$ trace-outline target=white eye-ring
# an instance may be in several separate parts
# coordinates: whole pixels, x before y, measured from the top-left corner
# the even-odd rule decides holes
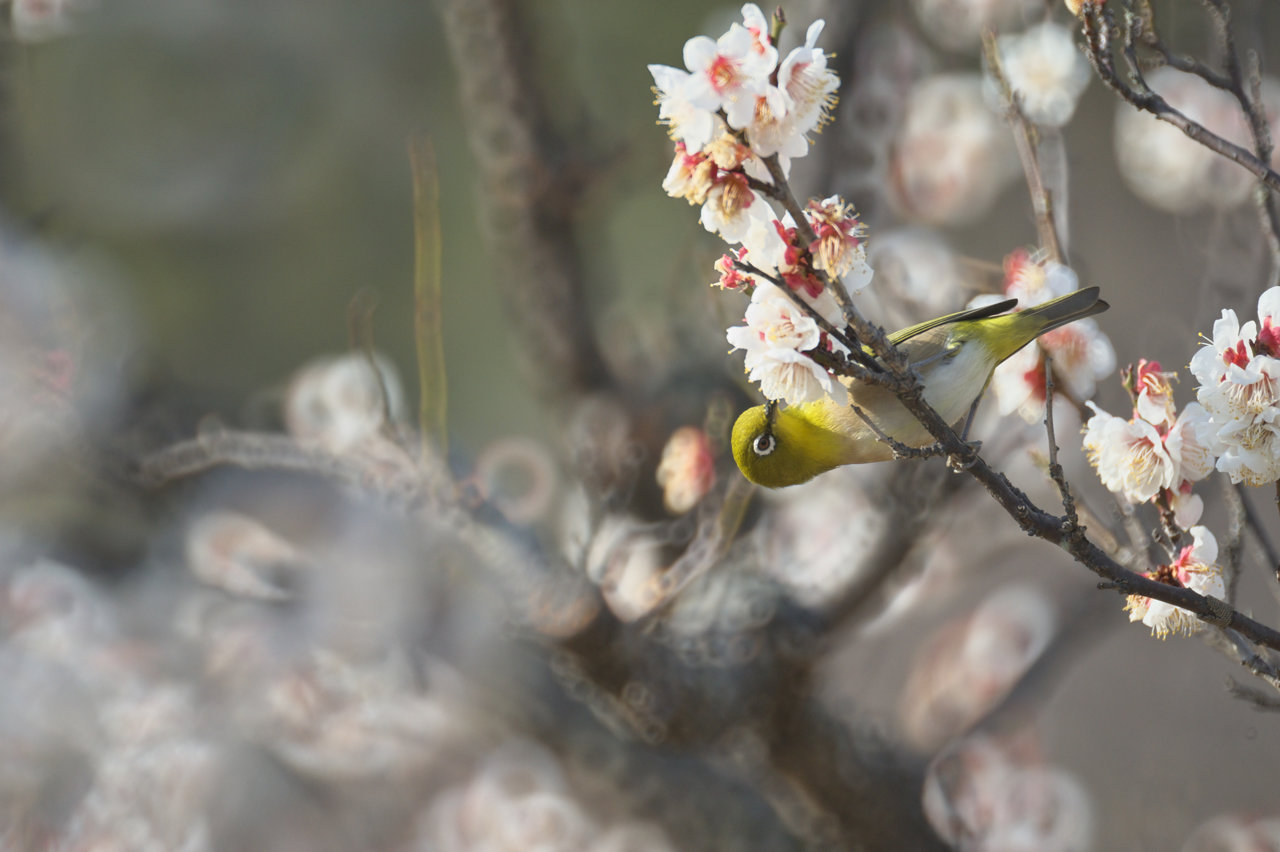
[[[766,456],[773,452],[776,446],[776,442],[773,435],[766,432],[757,436],[752,445],[754,451],[757,456]]]

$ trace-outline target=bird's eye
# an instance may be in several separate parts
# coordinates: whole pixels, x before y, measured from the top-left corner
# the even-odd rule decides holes
[[[776,446],[776,442],[772,434],[766,432],[757,436],[752,445],[753,449],[757,456],[766,456],[773,452]]]

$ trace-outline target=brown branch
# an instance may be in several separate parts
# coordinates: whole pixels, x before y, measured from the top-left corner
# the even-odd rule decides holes
[[[1176,127],[1193,140],[1254,174],[1271,191],[1280,193],[1280,175],[1252,152],[1219,136],[1173,107],[1147,85],[1136,56],[1135,43],[1140,37],[1142,23],[1138,17],[1126,9],[1124,38],[1121,48],[1132,84],[1121,77],[1116,68],[1112,54],[1111,33],[1116,28],[1114,17],[1108,8],[1093,0],[1086,3],[1081,17],[1086,43],[1086,55],[1101,80],[1126,102]]]
[[[1103,580],[1102,586],[1126,594],[1152,598],[1177,606],[1218,627],[1233,629],[1257,644],[1280,650],[1280,632],[1239,612],[1218,599],[1206,597],[1190,589],[1166,585],[1126,569],[1091,541],[1075,520],[1046,512],[999,472],[957,434],[923,398],[923,385],[904,354],[890,343],[883,331],[863,318],[842,293],[843,288],[836,288],[847,322],[883,366],[891,382],[887,384],[903,404],[929,432],[957,469],[966,471],[978,481],[1026,533],[1059,546]],[[812,233],[775,157],[765,160],[775,184],[787,197],[784,206],[796,218],[798,233],[812,243]]]

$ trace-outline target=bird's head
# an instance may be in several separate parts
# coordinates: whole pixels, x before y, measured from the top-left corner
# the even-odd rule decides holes
[[[775,488],[802,483],[848,460],[843,455],[845,442],[839,435],[817,426],[804,417],[801,408],[779,409],[775,402],[745,410],[734,423],[731,440],[735,461],[745,477],[752,482],[766,487]]]

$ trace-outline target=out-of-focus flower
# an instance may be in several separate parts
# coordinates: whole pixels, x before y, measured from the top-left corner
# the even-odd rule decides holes
[[[894,301],[902,301],[906,310],[901,314],[894,313],[891,321],[885,322],[890,327],[904,327],[914,321],[911,317],[938,315],[947,312],[947,305],[954,305],[963,286],[964,275],[956,254],[936,231],[924,227],[914,226],[892,230],[881,234],[868,245],[868,260],[875,270],[879,281],[884,282],[883,292],[891,294]]]
[[[549,852],[612,852],[616,849],[637,849],[664,852],[672,847],[656,826],[629,821],[606,830],[599,819],[588,813],[570,787],[556,759],[539,746],[527,741],[510,741],[491,754],[467,783],[441,794],[417,824],[411,849],[434,852],[523,852],[532,848]],[[617,845],[627,839],[644,844],[636,847]]]
[[[303,368],[292,381],[286,395],[284,414],[288,431],[300,441],[313,442],[332,453],[343,453],[377,438],[388,426],[387,417],[397,419],[402,412],[404,396],[398,376],[390,362],[381,356],[374,356],[372,365],[369,357],[361,353],[352,353],[334,358],[319,360]]]
[[[1193,526],[1189,531],[1193,538],[1193,544],[1184,547],[1175,561],[1167,566],[1162,566],[1147,576],[1172,586],[1189,588],[1203,595],[1223,599],[1226,593],[1221,568],[1215,564],[1218,554],[1218,545],[1212,532],[1203,526]],[[1189,635],[1203,628],[1202,622],[1189,612],[1162,601],[1132,594],[1128,599],[1125,608],[1129,613],[1131,621],[1141,621],[1152,630],[1152,634],[1164,639],[1171,633]]]
[[[1024,115],[1033,123],[1048,127],[1061,127],[1069,121],[1091,76],[1088,62],[1076,47],[1070,30],[1049,20],[1030,27],[1022,33],[1002,35],[996,41],[1000,64],[1010,88],[1017,96]],[[989,74],[984,79],[985,91],[993,108],[1002,109],[1003,96]]]
[[[11,21],[14,35],[19,41],[40,42],[67,35],[75,30],[75,17],[96,5],[92,0],[11,0],[10,7]]]
[[[1190,368],[1200,384],[1196,396],[1208,415],[1197,429],[1198,438],[1217,459],[1217,469],[1228,474],[1233,482],[1254,485],[1267,484],[1280,478],[1280,338],[1275,324],[1280,314],[1280,287],[1272,287],[1262,294],[1258,302],[1259,324],[1250,321],[1241,326],[1234,311],[1226,309],[1215,323],[1212,343],[1202,348],[1192,358]]]
[[[1043,4],[1034,0],[912,0],[912,6],[922,27],[932,40],[944,48],[955,51],[967,51],[978,44],[983,32],[987,30],[1006,31],[1035,14]]]
[[[901,699],[903,724],[908,735],[918,747],[931,750],[970,726],[1006,694],[1046,648],[1057,629],[1055,612],[1041,591],[1031,586],[1012,586],[994,593],[969,615],[940,628],[918,656]]]
[[[702,429],[692,426],[684,426],[672,433],[665,446],[656,473],[657,482],[663,490],[665,507],[672,513],[681,514],[694,507],[711,488],[715,481],[714,457],[708,437]]]
[[[191,526],[186,535],[186,552],[188,567],[199,580],[235,595],[263,600],[280,601],[291,597],[287,582],[282,585],[282,572],[296,573],[306,565],[306,557],[286,540],[254,519],[230,511],[214,511],[201,516]]]
[[[1213,818],[1196,829],[1183,845],[1182,852],[1273,852],[1280,849],[1280,817],[1259,818],[1249,815],[1224,815]]]
[[[606,604],[617,617],[625,621],[631,621],[649,612],[661,597],[658,580],[666,567],[662,552],[664,541],[655,534],[652,526],[618,514],[607,515],[592,527],[586,495],[575,491],[566,504],[561,536],[562,546],[569,564],[581,567],[588,579],[599,587]]]
[[[977,219],[984,214],[1006,183],[1017,173],[1011,134],[1004,122],[985,105],[980,74],[951,74],[928,77],[915,85],[908,96],[905,113],[891,150],[889,199],[900,212],[914,221],[937,225],[954,225]]]
[[[1187,137],[1179,129],[1121,101],[1116,108],[1115,139],[1117,163],[1126,185],[1142,200],[1159,209],[1182,215],[1207,206],[1217,209],[1230,209],[1247,200],[1256,180],[1248,171]],[[1251,133],[1235,99],[1227,92],[1213,87],[1197,76],[1164,65],[1146,76],[1150,88],[1187,116],[1227,140],[1249,148]],[[1275,131],[1275,121],[1280,118],[1280,86],[1271,78],[1262,79],[1262,103]],[[1280,164],[1280,154],[1273,155],[1272,168]]]
[[[800,486],[768,492],[765,496],[771,506],[752,536],[761,551],[760,562],[764,570],[785,586],[803,603],[818,606],[845,587],[863,567],[868,553],[886,525],[885,516],[860,488],[855,469],[841,468]]]
[[[1065,383],[1067,391],[1076,399],[1086,399],[1095,393],[1097,381],[1115,369],[1115,354],[1112,345],[1092,318],[1086,318],[1046,333],[998,366],[993,374],[992,383],[1000,413],[1006,415],[1017,411],[1029,424],[1043,419],[1047,388],[1044,375],[1046,354],[1053,358],[1054,376]],[[1078,289],[1078,280],[1073,270],[1066,266],[1020,249],[1011,253],[1005,260],[1005,296],[1019,299],[1018,309],[1030,308]],[[971,300],[971,308],[997,301],[997,296],[985,295]]]
[[[257,701],[246,701],[242,706],[242,718],[250,734],[297,771],[318,780],[339,782],[391,780],[421,777],[433,770],[451,769],[478,733],[469,716],[460,677],[441,662],[431,660],[421,673],[425,690],[410,682],[416,678],[391,661],[385,665],[355,664],[317,649],[308,660],[266,683]]]
[[[1092,847],[1093,808],[1087,793],[1074,776],[1051,766],[1036,765],[1014,759],[998,744],[985,738],[970,738],[948,748],[933,761],[926,775],[922,802],[927,820],[943,840],[958,847],[988,850],[1035,850],[1039,852],[1084,852]]]

